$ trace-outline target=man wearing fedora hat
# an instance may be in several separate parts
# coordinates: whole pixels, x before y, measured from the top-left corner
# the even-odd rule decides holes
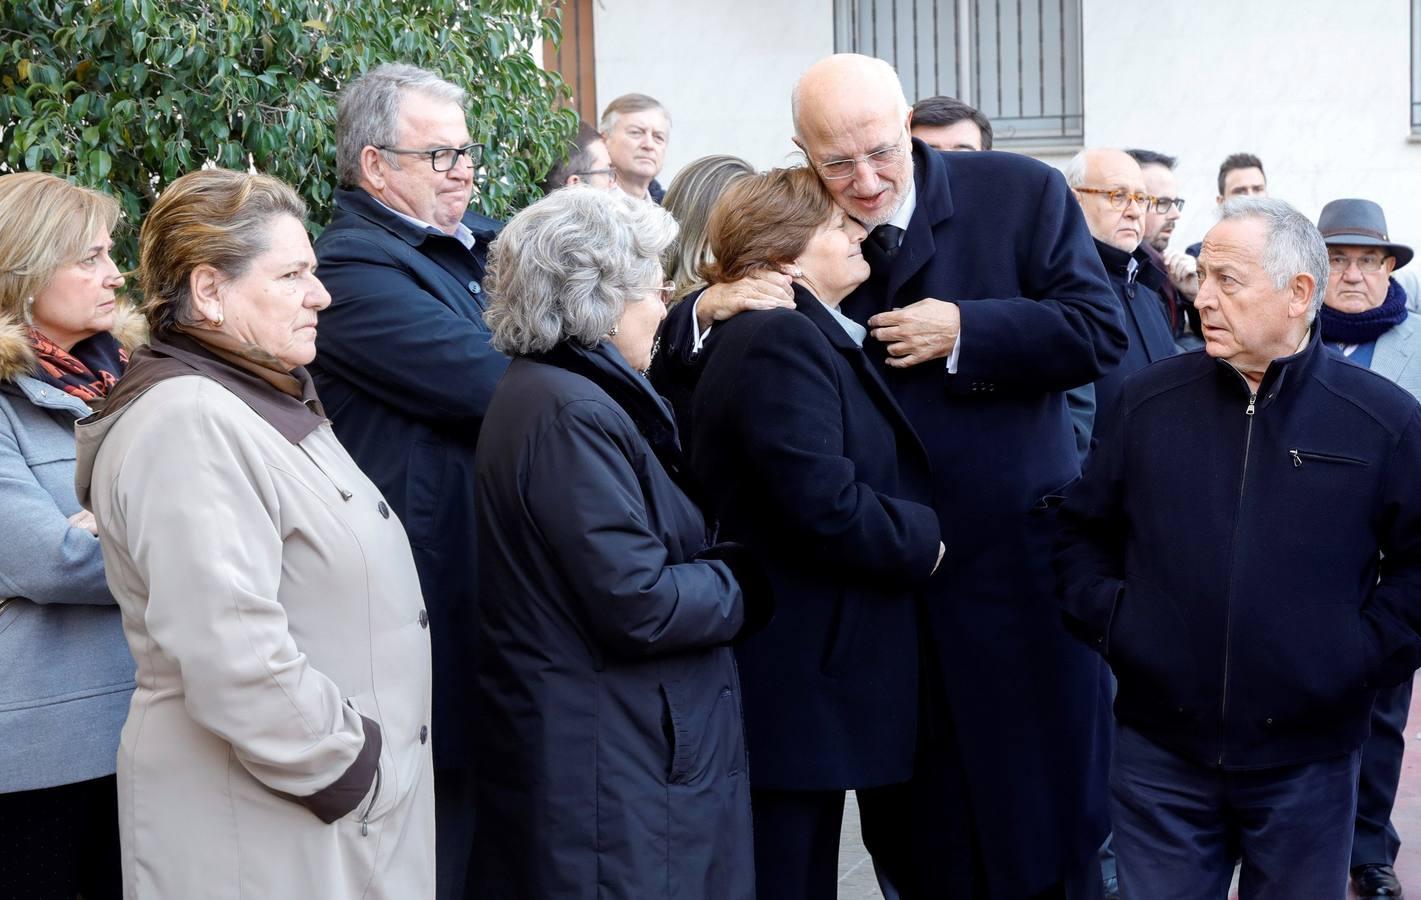
[[[1328,249],[1330,273],[1319,318],[1324,342],[1352,361],[1390,379],[1421,400],[1421,317],[1408,316],[1406,295],[1392,273],[1412,260],[1412,248],[1390,240],[1382,207],[1370,200],[1337,198],[1324,207],[1317,223]],[[1393,868],[1401,840],[1390,820],[1401,769],[1412,684],[1408,681],[1378,693],[1371,716],[1371,733],[1362,748],[1358,796],[1351,860],[1351,875],[1358,898],[1401,898],[1402,889]]]

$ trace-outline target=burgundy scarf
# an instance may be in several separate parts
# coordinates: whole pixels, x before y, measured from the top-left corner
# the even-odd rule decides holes
[[[39,366],[36,377],[91,405],[105,398],[126,366],[128,357],[115,338],[107,332],[101,332],[76,344],[70,351],[64,350],[32,326],[29,332],[29,340],[36,354]]]

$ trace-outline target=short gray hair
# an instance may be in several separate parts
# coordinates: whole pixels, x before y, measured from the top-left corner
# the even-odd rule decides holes
[[[630,93],[618,97],[611,101],[604,110],[599,123],[599,132],[604,135],[610,135],[621,115],[653,110],[659,111],[666,118],[668,129],[671,127],[672,121],[669,111],[656,99],[648,95],[637,93]]]
[[[1063,174],[1069,187],[1073,189],[1084,185],[1088,150],[1083,148],[1071,158],[1063,170]]]
[[[574,341],[586,347],[596,346],[620,318],[627,302],[636,298],[661,281],[661,256],[676,235],[677,227],[671,215],[658,206],[590,186],[576,185],[556,191],[518,213],[508,222],[490,248],[486,287],[491,300],[483,318],[492,331],[491,344],[511,357],[546,352],[561,342]]]
[[[1330,272],[1328,251],[1324,240],[1314,224],[1290,205],[1282,200],[1267,198],[1236,198],[1225,201],[1219,208],[1219,221],[1258,219],[1264,222],[1269,230],[1259,262],[1269,277],[1274,289],[1281,290],[1296,274],[1307,273],[1313,277],[1315,283],[1307,320],[1310,325],[1321,306]]]
[[[336,161],[339,184],[346,187],[359,186],[361,177],[361,155],[365,146],[388,146],[397,144],[400,108],[405,94],[417,91],[435,100],[450,102],[464,108],[467,102],[466,90],[443,79],[435,72],[407,64],[390,63],[381,65],[349,83],[341,93],[336,126]]]

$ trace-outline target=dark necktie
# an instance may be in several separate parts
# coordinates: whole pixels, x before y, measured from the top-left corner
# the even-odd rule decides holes
[[[894,225],[885,223],[874,228],[868,237],[877,247],[886,259],[892,260],[897,252],[905,230]]]

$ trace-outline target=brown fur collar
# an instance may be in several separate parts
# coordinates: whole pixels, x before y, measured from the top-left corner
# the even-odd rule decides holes
[[[14,381],[18,376],[32,374],[36,365],[36,358],[28,338],[28,328],[24,323],[5,316],[0,316],[0,381]],[[116,319],[112,334],[129,353],[148,340],[147,327],[145,317],[121,300],[116,306]]]

